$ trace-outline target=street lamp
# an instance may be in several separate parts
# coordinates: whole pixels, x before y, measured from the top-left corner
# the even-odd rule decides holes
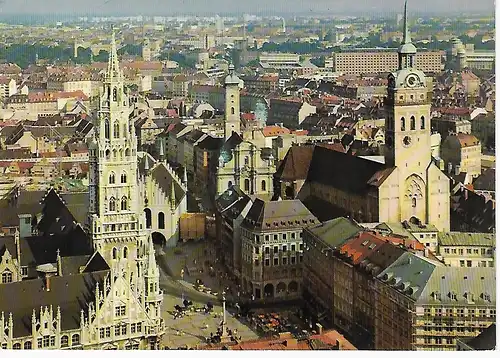
[[[184,301],[184,291],[183,286],[181,281],[181,296],[182,301]],[[181,269],[180,276],[181,274],[181,280],[182,282],[184,279],[184,269]]]

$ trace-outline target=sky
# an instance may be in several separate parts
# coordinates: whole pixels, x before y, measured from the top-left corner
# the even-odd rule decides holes
[[[115,13],[135,15],[164,15],[186,13],[196,14],[237,13],[267,13],[276,14],[318,12],[340,13],[375,12],[379,13],[384,12],[397,13],[402,11],[404,0],[246,0],[0,0],[0,14],[52,14],[56,13],[69,14],[90,14],[94,13],[111,14]],[[494,0],[409,0],[408,8],[410,12],[426,13],[431,12],[445,13],[451,10],[458,12],[482,12],[489,11],[493,13],[495,8]]]

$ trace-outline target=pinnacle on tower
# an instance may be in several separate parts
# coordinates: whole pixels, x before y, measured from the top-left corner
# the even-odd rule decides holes
[[[108,65],[108,67],[106,75],[109,79],[111,79],[120,75],[119,63],[118,59],[115,32],[114,28],[112,28],[111,48],[109,56]]]
[[[402,43],[404,44],[411,43],[411,36],[409,31],[408,20],[407,4],[407,0],[405,0],[404,11],[404,22],[403,35],[403,39]]]
[[[160,161],[163,161],[164,159],[164,153],[163,140],[160,140],[160,144],[159,155]]]

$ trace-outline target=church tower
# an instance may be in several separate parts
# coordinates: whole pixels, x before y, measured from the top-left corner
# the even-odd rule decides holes
[[[241,135],[240,128],[240,84],[241,80],[238,78],[234,72],[234,68],[233,64],[230,64],[229,69],[229,73],[225,80],[225,108],[224,131],[224,136],[226,141],[231,136],[233,131]]]
[[[151,53],[151,48],[150,44],[149,39],[146,38],[143,43],[142,48],[142,55],[143,61],[147,61],[147,62],[151,61],[152,54]]]
[[[405,0],[403,40],[398,50],[398,70],[388,75],[388,82],[387,97],[385,102],[386,110],[386,129],[385,162],[387,166],[397,167],[399,186],[399,208],[401,221],[415,218],[423,222],[429,222],[429,209],[430,201],[428,184],[429,180],[428,175],[430,166],[434,166],[431,155],[431,134],[430,121],[431,93],[427,86],[425,74],[421,71],[415,68],[416,47],[411,43],[408,21],[407,3]]]
[[[147,265],[147,257],[150,243],[144,222],[143,213],[139,206],[137,187],[137,139],[133,122],[129,117],[129,99],[123,85],[124,81],[123,73],[119,66],[114,31],[113,33],[109,60],[100,97],[100,107],[94,123],[94,134],[89,144],[90,179],[89,184],[89,215],[86,228],[92,239],[94,248],[103,256],[115,274],[130,276],[130,282],[137,282],[139,286],[144,286],[143,274]]]

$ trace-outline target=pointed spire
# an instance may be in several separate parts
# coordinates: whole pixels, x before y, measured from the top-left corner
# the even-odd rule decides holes
[[[110,79],[114,78],[116,76],[120,76],[119,62],[118,59],[116,41],[115,34],[115,30],[113,26],[112,28],[111,48],[110,50],[108,64],[108,68],[106,76]]]
[[[411,38],[408,23],[407,1],[408,0],[405,0],[404,11],[404,19],[403,38],[403,44],[411,43]]]
[[[175,194],[175,186],[174,181],[172,178],[171,186],[170,201],[171,209],[174,210],[175,210],[176,205]]]
[[[160,140],[160,146],[159,153],[160,161],[163,161],[164,159],[164,153],[163,140]]]

